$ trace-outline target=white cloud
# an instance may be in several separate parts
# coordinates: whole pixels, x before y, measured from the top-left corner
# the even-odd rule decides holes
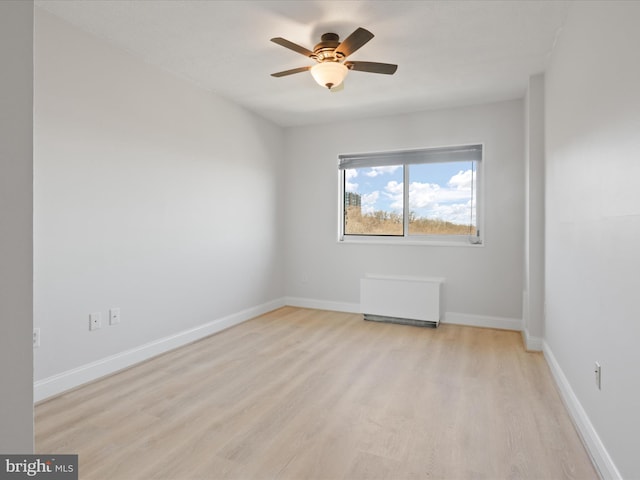
[[[356,169],[345,169],[345,190],[348,192],[357,193],[359,185],[358,183],[352,182],[350,180],[357,177],[358,173]]]
[[[470,221],[471,211],[470,213],[471,200],[465,203],[447,204],[438,204],[433,206],[428,213],[429,218],[435,218],[454,223],[468,225]],[[472,223],[475,224],[476,220],[475,215],[475,209],[471,218]]]
[[[399,165],[392,166],[386,166],[372,167],[369,171],[364,174],[369,177],[374,177],[385,174],[391,174],[402,167]]]
[[[468,224],[470,220],[472,199],[470,199],[472,174],[470,170],[465,172],[461,171],[452,177],[446,187],[435,184],[416,182],[412,182],[409,187],[410,211],[414,212],[420,217],[439,219],[458,224]],[[472,220],[475,224],[475,209]]]
[[[423,208],[433,205],[438,201],[441,188],[438,184],[423,183],[417,182],[412,182],[409,187],[409,193],[410,209]]]
[[[472,170],[468,170],[464,171],[459,171],[456,175],[452,176],[448,183],[449,187],[456,190],[470,191],[472,186],[473,178],[473,174]]]
[[[394,180],[395,181],[389,181],[385,187],[384,195],[391,200],[390,206],[392,209],[402,211],[403,207],[403,194],[404,188],[402,182],[398,182]]]
[[[471,195],[472,174],[471,169],[465,172],[461,171],[449,180],[446,187],[435,184],[416,182],[412,182],[409,188],[410,208],[423,208],[437,204],[467,201]]]
[[[367,194],[363,194],[361,198],[361,211],[365,214],[372,213],[376,210],[375,206],[377,201],[378,201],[380,192],[378,191],[374,191]]]
[[[403,184],[402,182],[398,182],[394,180],[395,181],[389,181],[385,187],[385,189],[388,193],[393,194],[402,194],[403,192]]]

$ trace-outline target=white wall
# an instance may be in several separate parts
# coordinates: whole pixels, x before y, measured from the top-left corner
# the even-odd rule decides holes
[[[640,429],[640,375],[637,368],[640,363],[640,304],[637,299],[640,283],[640,188],[640,63],[638,59],[640,2],[580,2],[573,5],[546,75],[546,297],[547,307],[545,330],[548,353],[554,357],[567,382],[623,478],[640,478],[640,462],[638,458],[638,433]],[[615,468],[606,462],[606,452],[601,452],[600,467],[606,479],[616,476]],[[594,361],[602,364],[602,391],[595,388]],[[594,434],[590,441],[598,443]]]
[[[33,176],[32,122],[33,108],[33,1],[2,1],[0,7],[0,269],[0,452],[5,454],[18,453],[31,453],[33,449],[33,380],[32,335],[33,265],[32,261],[33,243],[32,210]]]
[[[539,74],[530,77],[525,101],[525,210],[524,214],[525,228],[524,261],[523,330],[527,348],[533,350],[542,350],[544,306],[544,74]]]
[[[42,346],[35,351],[35,376],[38,381],[239,312],[283,297],[280,197],[283,129],[211,93],[205,92],[53,17],[40,9],[35,10],[35,110],[34,129],[35,207],[35,325],[42,329]],[[90,333],[88,319],[91,312],[102,312],[103,329]],[[108,326],[108,308],[121,307],[122,324]]]
[[[359,304],[359,279],[366,273],[436,276],[445,278],[445,310],[449,312],[520,320],[522,313],[524,179],[523,102],[516,100],[493,104],[345,122],[327,125],[290,128],[286,132],[287,177],[286,234],[286,292],[294,301],[304,299],[306,304],[346,306]],[[476,143],[485,143],[484,188],[485,218],[484,247],[461,247],[337,244],[338,206],[337,154]]]

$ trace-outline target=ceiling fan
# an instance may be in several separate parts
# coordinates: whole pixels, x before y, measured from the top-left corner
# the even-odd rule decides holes
[[[314,47],[313,51],[280,37],[272,38],[270,41],[308,57],[316,61],[316,65],[297,68],[270,74],[274,77],[281,77],[303,72],[310,71],[317,83],[330,90],[341,85],[349,70],[392,75],[397,71],[397,65],[384,63],[361,61],[345,61],[345,59],[364,45],[375,36],[366,29],[359,27],[341,43],[338,35],[334,33],[326,33],[321,36],[321,41]]]

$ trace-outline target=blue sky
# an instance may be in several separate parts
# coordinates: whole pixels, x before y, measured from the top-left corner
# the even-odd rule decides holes
[[[472,204],[471,187],[473,175],[471,162],[450,162],[414,165],[410,165],[409,194],[410,210],[416,213],[418,217],[435,218],[462,224],[468,224],[471,213],[470,208]],[[402,212],[403,190],[403,166],[386,166],[345,170],[346,182],[345,187],[347,191],[361,194],[363,214],[379,210],[398,212]],[[472,222],[475,224],[475,207]]]

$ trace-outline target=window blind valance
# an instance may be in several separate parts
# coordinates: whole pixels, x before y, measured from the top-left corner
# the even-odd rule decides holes
[[[482,161],[482,145],[466,145],[464,146],[446,147],[403,151],[370,153],[366,154],[347,154],[339,155],[339,170],[396,165],[417,164],[421,164],[439,162]]]

